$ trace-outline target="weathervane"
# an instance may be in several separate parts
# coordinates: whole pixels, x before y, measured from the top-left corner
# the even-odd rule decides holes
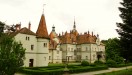
[[[44,6],[47,4],[43,4],[43,15],[44,13]]]

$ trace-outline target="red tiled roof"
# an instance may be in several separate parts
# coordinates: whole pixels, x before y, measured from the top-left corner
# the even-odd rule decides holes
[[[95,37],[90,35],[91,34],[85,34],[83,35],[79,35],[77,38],[77,42],[78,44],[91,43],[96,43],[96,38]]]
[[[73,44],[71,43],[76,42],[78,44],[91,43],[96,43],[96,41],[97,37],[95,36],[93,36],[89,34],[78,35],[74,33],[67,33],[66,31],[65,35],[59,36],[61,43],[68,43]]]
[[[46,24],[45,18],[44,14],[42,14],[39,24],[38,28],[36,33],[37,37],[42,38],[49,38],[47,29]]]
[[[19,33],[31,35],[35,35],[36,37],[36,34],[27,28],[25,27],[15,32],[10,33],[9,35],[13,37],[17,35]]]

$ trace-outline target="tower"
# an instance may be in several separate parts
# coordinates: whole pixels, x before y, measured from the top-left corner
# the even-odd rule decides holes
[[[53,24],[52,31],[55,32],[55,26]]]
[[[74,21],[73,30],[75,33],[76,29],[76,25],[75,18],[74,16]]]
[[[42,14],[39,24],[38,28],[36,32],[37,44],[37,53],[38,51],[37,58],[37,66],[48,66],[49,59],[48,55],[49,53],[49,49],[48,51],[49,47],[49,38],[47,29],[46,24],[45,18],[44,14]]]

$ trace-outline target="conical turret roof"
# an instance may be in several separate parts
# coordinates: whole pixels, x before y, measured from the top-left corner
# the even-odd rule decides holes
[[[39,24],[36,34],[38,38],[47,38],[48,39],[49,38],[47,29],[46,24],[45,18],[44,14],[42,14]]]

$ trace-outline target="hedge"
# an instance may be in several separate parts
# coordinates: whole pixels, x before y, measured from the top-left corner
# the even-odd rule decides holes
[[[73,68],[70,69],[70,73],[76,73],[87,72],[100,70],[108,69],[108,66],[104,66],[106,65],[102,66],[98,66],[92,67],[89,66],[85,67]]]
[[[40,67],[35,67],[37,68],[24,68],[18,71],[21,73],[27,74],[30,75],[62,75],[64,70],[64,68],[60,67],[61,68],[57,67],[51,67],[53,68],[49,67],[42,67],[44,68]],[[108,67],[106,66],[94,66],[96,67],[90,66],[68,66],[68,67],[70,74],[73,73],[87,72],[92,71],[94,71],[97,70],[95,71],[99,70],[108,69]]]
[[[111,66],[108,67],[116,68],[128,66],[132,66],[132,63],[128,63],[126,64],[118,64]]]

